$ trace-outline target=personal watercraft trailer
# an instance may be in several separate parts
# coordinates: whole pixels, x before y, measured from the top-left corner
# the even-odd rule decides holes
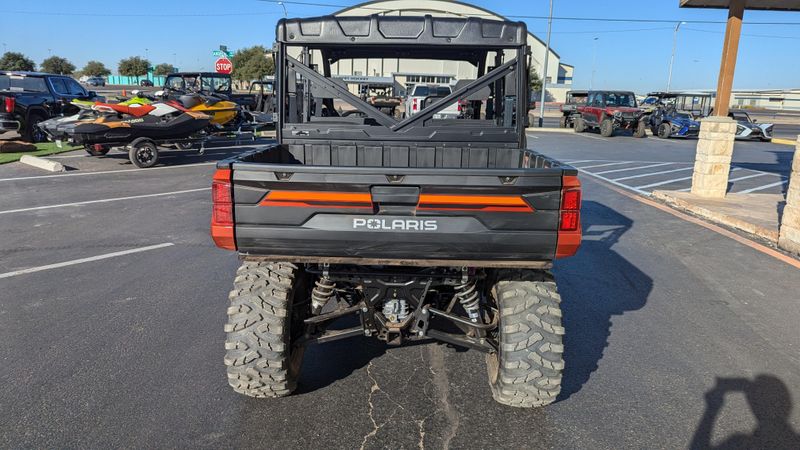
[[[204,130],[209,126],[212,116],[199,112],[189,110],[174,102],[165,103],[157,102],[152,104],[129,106],[114,104],[96,104],[92,108],[96,115],[92,117],[59,123],[46,124],[44,128],[58,146],[64,141],[77,146],[84,146],[92,156],[105,155],[112,147],[123,147],[134,165],[141,168],[151,167],[158,161],[158,145],[175,144],[182,148],[188,148],[199,141],[202,150],[204,141],[207,136]]]

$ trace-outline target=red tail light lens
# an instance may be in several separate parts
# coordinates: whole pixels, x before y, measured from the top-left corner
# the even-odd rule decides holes
[[[13,112],[15,108],[15,98],[13,97],[4,97],[4,100],[5,112],[9,113],[13,113]]]
[[[564,176],[562,182],[562,194],[556,258],[561,258],[574,255],[577,251],[580,245],[582,236],[580,218],[581,196],[581,186],[580,182],[576,176]]]
[[[581,189],[571,189],[563,192],[562,199],[562,210],[580,210],[581,194]]]
[[[231,176],[231,171],[228,169],[218,169],[214,175],[212,185],[212,205],[211,234],[214,241],[217,246],[224,249],[235,250],[233,210]]]
[[[579,211],[561,211],[561,219],[560,230],[565,231],[574,231],[578,229],[579,223]]]
[[[414,97],[412,104],[412,109],[416,111],[418,107],[418,100],[415,98]]]

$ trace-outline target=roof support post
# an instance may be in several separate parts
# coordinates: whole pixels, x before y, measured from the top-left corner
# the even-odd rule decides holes
[[[737,57],[743,17],[745,6],[745,0],[731,0],[730,3],[720,69],[718,82],[714,116],[727,117],[729,110],[730,100]]]

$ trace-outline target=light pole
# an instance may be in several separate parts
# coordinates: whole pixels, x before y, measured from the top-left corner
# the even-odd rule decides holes
[[[669,92],[671,87],[671,83],[673,67],[674,60],[675,56],[677,39],[677,34],[681,25],[687,22],[679,22],[676,26],[674,31],[672,52],[670,60],[667,87],[666,91]]]
[[[547,37],[545,53],[543,72],[542,76],[543,78],[540,106],[540,110],[538,123],[540,128],[543,127],[544,111],[546,96],[548,66],[550,42],[552,26],[553,8],[553,0],[550,0]]]
[[[284,11],[284,15],[286,19],[288,16],[287,10],[284,3],[282,2],[277,2],[278,5],[282,6],[282,7]]]
[[[597,44],[597,42],[599,38],[600,37],[594,37],[593,40],[593,59],[591,75],[590,84],[589,89],[591,90],[593,87],[593,83],[595,75],[596,67]]]

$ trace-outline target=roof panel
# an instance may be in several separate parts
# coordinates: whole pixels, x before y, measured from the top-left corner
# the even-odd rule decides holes
[[[800,0],[745,0],[745,8],[753,10],[770,10],[793,11],[800,11]],[[680,7],[699,8],[721,8],[728,9],[733,0],[680,0]]]

